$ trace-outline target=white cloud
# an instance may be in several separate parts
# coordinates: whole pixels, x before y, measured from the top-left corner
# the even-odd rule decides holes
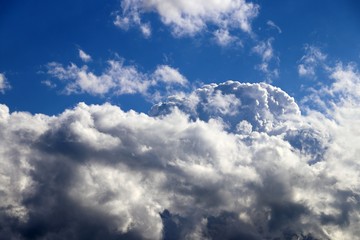
[[[229,31],[226,29],[219,29],[214,32],[215,41],[221,46],[226,46],[238,40],[239,39],[235,37],[230,35]]]
[[[142,33],[144,36],[145,37],[147,38],[151,36],[151,29],[150,24],[142,24],[140,27],[140,29]]]
[[[207,120],[213,118],[219,118],[228,126],[230,130],[234,131],[238,123],[245,121],[251,123],[253,129],[260,132],[280,132],[286,130],[284,121],[292,116],[295,117],[300,115],[300,111],[293,98],[280,89],[265,83],[254,84],[246,83],[241,83],[232,81],[228,81],[218,85],[217,84],[205,85],[189,95],[181,96],[171,96],[164,102],[154,105],[150,112],[154,116],[165,114],[169,112],[176,107],[190,115],[194,119],[199,118],[203,120]]]
[[[274,57],[274,53],[273,49],[272,44],[273,39],[269,39],[265,42],[263,41],[259,42],[259,44],[254,47],[253,47],[252,51],[259,55],[265,63],[269,61]]]
[[[247,2],[243,0],[229,0],[221,1],[215,0],[207,1],[203,0],[190,2],[185,0],[160,0],[145,1],[143,0],[123,0],[121,3],[122,13],[116,16],[115,25],[125,30],[132,26],[137,26],[143,29],[142,15],[153,12],[157,13],[160,17],[161,22],[170,28],[173,34],[176,36],[194,35],[206,29],[209,25],[213,25],[222,31],[227,31],[231,29],[240,29],[247,33],[251,33],[251,22],[258,14],[259,6],[255,4]]]
[[[116,93],[121,95],[122,94],[130,94],[139,93],[145,95],[151,85],[156,83],[148,79],[147,75],[142,73],[138,71],[136,67],[132,65],[128,66],[124,66],[123,62],[117,61],[109,61],[110,67],[105,73],[111,80],[114,86],[116,86]]]
[[[260,41],[256,46],[252,48],[252,52],[253,52],[262,58],[262,62],[254,68],[262,72],[266,75],[267,80],[271,82],[271,79],[276,78],[279,76],[279,70],[275,67],[269,66],[274,64],[278,66],[279,58],[275,56],[273,48],[272,43],[274,39],[272,38],[271,38],[266,41]]]
[[[304,76],[309,75],[314,76],[315,74],[314,69],[308,68],[306,68],[304,64],[299,64],[298,67],[298,72],[300,76]]]
[[[105,72],[105,73],[98,76],[93,73],[88,71],[88,67],[85,65],[80,68],[76,65],[72,63],[68,66],[64,68],[61,64],[54,62],[48,64],[48,74],[54,77],[64,81],[70,81],[66,84],[65,91],[67,94],[76,93],[81,93],[83,92],[94,95],[102,95],[108,93],[115,85],[115,84],[111,76]]]
[[[298,74],[303,77],[307,77],[314,78],[316,75],[316,70],[319,66],[323,66],[325,59],[326,61],[327,55],[325,54],[317,47],[309,45],[305,45],[305,55],[301,58],[300,63],[298,66]]]
[[[178,70],[171,67],[167,65],[159,65],[153,74],[153,78],[157,80],[157,81],[161,81],[165,83],[173,84],[177,84],[184,85],[188,84],[188,80],[182,75],[181,74]]]
[[[340,63],[336,66],[329,69],[331,77],[333,81],[330,85],[324,85],[318,90],[308,97],[308,101],[314,100],[321,110],[321,114],[315,111],[310,111],[309,117],[313,119],[313,124],[330,136],[330,141],[325,154],[326,161],[319,166],[322,171],[326,171],[328,177],[336,179],[334,183],[337,187],[337,191],[341,192],[337,198],[331,198],[328,194],[325,198],[327,203],[333,201],[333,205],[323,212],[326,216],[326,220],[335,224],[335,226],[327,226],[326,229],[334,234],[332,238],[339,239],[349,239],[354,238],[350,235],[359,233],[355,226],[359,224],[358,213],[354,213],[350,210],[354,205],[358,206],[358,201],[353,202],[353,197],[358,198],[358,191],[356,186],[359,182],[359,171],[360,167],[356,159],[359,153],[359,148],[358,143],[360,134],[357,127],[359,119],[360,113],[359,109],[360,101],[358,94],[360,83],[360,75],[358,70],[353,64],[345,65]],[[347,222],[347,231],[342,231],[336,230],[336,223]],[[342,206],[342,210],[336,209],[336,206]],[[332,215],[335,217],[330,217],[327,215]]]
[[[93,95],[115,94],[117,95],[138,93],[147,96],[152,94],[156,87],[160,82],[164,83],[166,87],[171,87],[171,85],[176,84],[183,86],[187,85],[187,79],[181,75],[179,71],[167,65],[159,65],[153,74],[142,73],[133,65],[125,65],[123,60],[108,60],[108,66],[102,73],[98,75],[89,70],[87,65],[80,67],[72,63],[66,67],[59,63],[53,62],[47,65],[48,69],[47,73],[51,76],[65,82],[65,88],[64,90],[66,94],[79,93],[87,93]]]
[[[279,69],[270,67],[270,64],[267,62],[262,62],[262,63],[255,66],[255,69],[260,71],[265,74],[267,83],[272,81],[272,79],[280,77],[279,76]]]
[[[271,27],[272,28],[276,29],[278,32],[279,33],[281,34],[282,32],[281,28],[272,21],[270,20],[268,20],[267,23],[267,25]]]
[[[11,87],[7,80],[5,75],[4,73],[0,73],[0,93],[4,94],[6,90],[10,89]]]
[[[359,94],[360,88],[360,75],[357,69],[356,65],[352,64],[344,65],[340,63],[330,70],[331,74],[330,76],[334,81],[330,89],[331,96],[337,95],[340,99],[344,100],[344,99],[352,101],[356,101],[355,103],[360,102],[360,98]]]
[[[123,18],[118,15],[117,14],[115,21],[114,20],[114,25],[124,30],[128,30],[130,25],[130,19],[127,17],[123,17]]]
[[[41,81],[41,83],[49,88],[56,88],[57,86],[55,83],[49,80],[45,80]]]
[[[131,11],[131,13],[127,14],[123,14],[124,16],[117,15],[114,21],[114,25],[126,31],[130,29],[129,28],[133,26],[137,26],[145,38],[147,38],[151,36],[151,27],[150,23],[143,23],[141,20],[139,13],[134,10],[135,11]]]
[[[83,51],[84,50],[78,49],[79,51],[79,57],[80,57],[82,61],[87,62],[93,61],[92,60],[91,56]]]
[[[320,97],[314,104],[324,101],[324,110],[308,109],[301,114],[293,98],[280,89],[265,83],[250,84],[231,81],[221,84],[206,85],[185,96],[176,95],[153,107],[153,116],[133,111],[124,112],[119,108],[110,104],[88,105],[81,103],[57,116],[35,115],[22,112],[10,112],[7,106],[0,105],[0,207],[0,236],[9,239],[15,237],[26,240],[31,232],[33,238],[88,239],[94,237],[104,239],[217,239],[221,238],[252,239],[285,239],[289,236],[300,239],[358,239],[360,218],[359,194],[360,190],[359,135],[360,113],[358,92],[360,84],[360,74],[354,65],[339,65],[330,70],[331,85],[322,87],[313,94]],[[54,66],[60,78],[79,74],[76,67],[65,69]]]

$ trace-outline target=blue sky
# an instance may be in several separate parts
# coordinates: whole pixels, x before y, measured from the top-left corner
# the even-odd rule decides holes
[[[166,64],[176,69],[189,80],[191,86],[198,86],[202,83],[219,83],[230,79],[242,82],[256,82],[267,81],[283,89],[299,100],[304,96],[301,85],[310,86],[327,81],[326,76],[321,75],[321,69],[316,69],[317,79],[299,77],[298,68],[300,60],[305,54],[307,46],[314,46],[327,56],[326,62],[333,64],[338,61],[359,63],[360,56],[359,3],[353,0],[337,1],[256,1],[259,7],[258,13],[251,21],[252,34],[249,34],[237,28],[232,29],[232,34],[240,39],[241,44],[233,43],[222,46],[215,42],[211,29],[217,27],[210,24],[192,36],[173,36],[171,26],[162,23],[159,13],[151,12],[143,14],[142,18],[151,25],[152,33],[150,37],[144,37],[135,25],[124,30],[114,25],[115,18],[121,11],[121,1],[66,1],[39,1],[35,2],[13,1],[2,1],[0,7],[0,31],[2,38],[0,46],[0,73],[4,74],[12,88],[0,95],[1,102],[6,104],[13,110],[57,114],[81,101],[92,103],[110,102],[119,105],[123,108],[147,112],[151,103],[138,94],[127,94],[123,95],[105,94],[96,97],[86,93],[66,94],[62,92],[62,83],[51,78],[47,72],[46,65],[51,62],[57,62],[67,66],[71,62],[80,66],[83,64],[78,54],[80,48],[94,59],[89,64],[93,72],[100,74],[107,66],[107,60],[115,59],[117,55],[124,59],[125,64],[134,65],[142,72],[147,73],[153,72],[157,65]],[[278,76],[270,76],[256,68],[262,61],[261,57],[252,50],[255,46],[270,39],[274,56],[269,61],[269,71],[278,70]],[[57,83],[57,88],[48,88],[41,82],[51,80]],[[269,20],[275,25],[270,27]]]
[[[96,240],[101,239],[201,240],[232,239],[260,240],[267,239],[331,239],[360,240],[360,94],[360,3],[356,0],[326,0],[310,1],[202,0],[18,1],[2,0],[0,4],[0,238],[25,240],[36,239]]]

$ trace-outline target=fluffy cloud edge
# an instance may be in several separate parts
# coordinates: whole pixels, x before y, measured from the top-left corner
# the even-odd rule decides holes
[[[125,59],[120,58],[120,59],[108,61],[108,67],[99,74],[96,74],[90,70],[89,66],[85,64],[80,67],[73,63],[71,63],[67,66],[57,62],[51,62],[47,64],[47,74],[53,78],[64,84],[63,94],[75,94],[84,93],[96,96],[132,94],[140,94],[149,99],[159,99],[164,92],[161,92],[162,87],[165,87],[167,92],[172,93],[175,91],[173,86],[177,86],[181,88],[185,88],[189,85],[187,78],[182,75],[179,70],[168,65],[158,65],[153,73],[146,73],[139,71],[135,65],[129,65],[125,64]],[[55,87],[55,84],[49,80],[42,82],[49,87]]]
[[[338,65],[331,73],[333,84],[319,90],[325,100],[337,95],[346,95],[348,98],[334,98],[325,113],[308,109],[305,115],[299,115],[296,104],[280,89],[267,84],[247,84],[232,82],[204,86],[188,97],[187,109],[210,111],[210,115],[202,120],[201,116],[193,118],[179,107],[172,108],[171,112],[154,117],[132,111],[125,112],[113,105],[87,105],[83,103],[54,117],[18,112],[11,113],[5,105],[0,105],[0,132],[3,140],[0,144],[1,184],[2,195],[0,221],[6,223],[2,234],[17,234],[24,238],[36,230],[34,223],[40,221],[45,232],[33,233],[45,237],[56,236],[74,238],[74,232],[80,236],[88,236],[77,227],[86,227],[93,224],[93,231],[100,231],[106,237],[125,237],[159,239],[174,234],[181,240],[187,237],[215,239],[225,228],[227,236],[246,236],[250,239],[256,239],[292,236],[307,238],[338,238],[349,239],[358,235],[357,225],[360,221],[358,210],[358,174],[359,164],[355,161],[358,151],[357,141],[360,135],[356,128],[359,100],[354,92],[360,86],[359,73],[353,66]],[[233,130],[226,127],[227,117],[232,117],[232,110],[243,116],[240,105],[253,109],[253,118],[239,119]],[[273,131],[254,127],[254,120],[274,121],[280,116],[279,130]],[[281,116],[277,111],[284,112],[279,108],[269,107],[278,101],[295,114]],[[314,162],[310,162],[313,149],[323,151]],[[73,212],[78,214],[74,221],[64,225],[63,220],[73,216]],[[58,214],[58,220],[54,219],[47,224],[43,219]],[[58,231],[49,223],[60,224],[62,230]],[[98,223],[91,222],[93,218],[103,219]],[[202,110],[196,106],[199,102],[203,104]],[[259,109],[253,108],[252,103],[257,104]]]
[[[160,20],[164,25],[169,27],[173,35],[177,37],[188,36],[193,36],[213,26],[217,28],[213,33],[220,45],[226,45],[235,40],[234,36],[230,35],[230,31],[239,30],[251,34],[252,30],[251,25],[251,21],[258,15],[259,9],[259,5],[241,0],[231,1],[227,0],[220,3],[219,1],[199,1],[192,3],[183,0],[171,1],[152,1],[148,2],[144,1],[125,0],[121,2],[121,13],[117,14],[113,24],[126,31],[131,27],[138,27],[146,38],[151,35],[151,28],[149,22],[143,23],[142,16],[151,13],[156,13],[160,18]]]
[[[6,91],[12,88],[11,87],[11,86],[8,81],[4,73],[0,73],[0,93],[4,94],[5,92]]]

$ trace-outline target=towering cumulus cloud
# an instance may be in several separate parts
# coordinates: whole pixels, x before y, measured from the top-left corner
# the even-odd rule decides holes
[[[291,97],[280,89],[264,83],[258,83],[254,84],[229,81],[220,85],[214,84],[206,85],[187,96],[172,96],[165,102],[154,105],[149,114],[154,116],[163,115],[170,112],[176,107],[191,116],[194,120],[198,118],[205,121],[212,119],[216,119],[220,120],[232,131],[241,130],[245,125],[250,127],[259,132],[267,132],[282,131],[284,127],[284,122],[290,118],[300,115],[300,109]]]
[[[113,105],[88,105],[81,103],[57,116],[33,115],[22,112],[10,112],[7,106],[0,105],[0,239],[359,239],[360,233],[358,228],[360,219],[359,193],[360,165],[358,160],[359,152],[359,99],[351,92],[359,88],[359,75],[354,68],[339,66],[332,72],[333,84],[317,91],[317,103],[323,102],[321,111],[308,109],[302,114],[293,99],[280,89],[267,84],[248,84],[231,81],[221,84],[207,85],[185,96],[175,96],[153,107],[149,115],[132,111],[125,112]]]

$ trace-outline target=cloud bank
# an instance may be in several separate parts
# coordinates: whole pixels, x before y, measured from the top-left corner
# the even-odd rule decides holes
[[[358,89],[360,85],[360,75],[355,67],[338,65],[331,72],[332,84],[318,89],[315,104],[321,105],[320,111],[309,107],[301,113],[298,106],[290,96],[280,89],[264,83],[250,84],[231,81],[220,84],[207,85],[185,96],[175,96],[153,107],[149,115],[132,111],[124,112],[119,107],[108,104],[98,105],[88,105],[81,103],[57,116],[33,115],[23,112],[10,112],[7,106],[0,104],[0,236],[4,239],[259,239],[359,239],[360,233],[358,228],[360,220],[359,195],[359,131],[357,127],[360,119]]]

